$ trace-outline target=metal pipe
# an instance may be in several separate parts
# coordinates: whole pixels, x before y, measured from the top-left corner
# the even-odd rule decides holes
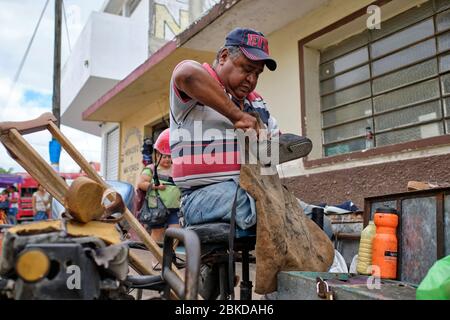
[[[168,228],[165,233],[164,241],[162,277],[173,289],[181,299],[192,300],[197,299],[198,289],[198,282],[200,266],[200,242],[196,233],[190,230],[175,228]],[[174,256],[173,242],[175,238],[181,241],[185,244],[186,256],[185,281],[180,280],[176,274],[171,269]],[[166,298],[170,290],[169,286],[165,291]]]

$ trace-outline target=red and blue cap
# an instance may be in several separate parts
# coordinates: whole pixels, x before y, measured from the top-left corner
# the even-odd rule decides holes
[[[276,61],[269,56],[269,51],[268,42],[262,33],[251,29],[245,28],[236,28],[229,33],[226,38],[225,42],[225,46],[238,46],[244,55],[249,59],[253,61],[264,61],[268,69],[272,71],[276,69],[277,65]]]

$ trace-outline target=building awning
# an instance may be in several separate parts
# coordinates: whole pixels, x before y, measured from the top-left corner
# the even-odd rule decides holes
[[[226,34],[234,28],[239,26],[251,28],[261,31],[270,38],[270,34],[311,11],[325,4],[327,0],[302,1],[292,0],[278,0],[275,5],[274,0],[222,0],[200,19],[191,25],[171,41],[167,43],[150,57],[140,66],[82,113],[83,120],[92,121],[119,122],[128,117],[141,108],[148,106],[151,102],[166,96],[168,97],[170,79],[173,69],[180,61],[188,59],[204,62],[212,62],[218,49],[223,45]]]
[[[132,72],[129,76],[119,83],[87,109],[83,113],[83,120],[111,122],[119,122],[130,115],[144,107],[148,106],[153,101],[157,100],[163,96],[168,96],[170,79],[172,71],[179,62],[186,59],[190,59],[200,61],[210,61],[214,54],[210,52],[205,52],[184,48],[177,47],[176,42],[172,41],[165,45],[151,56],[147,61]]]

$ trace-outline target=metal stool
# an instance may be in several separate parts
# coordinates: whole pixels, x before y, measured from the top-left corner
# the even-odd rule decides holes
[[[219,300],[228,300],[234,288],[229,288],[229,284],[228,262],[229,256],[228,239],[230,232],[230,224],[220,222],[216,223],[210,223],[190,226],[186,228],[193,231],[198,235],[201,245],[201,264],[212,265],[212,268],[218,269],[219,295]],[[251,300],[253,286],[249,274],[249,263],[255,261],[254,257],[250,255],[250,251],[254,250],[256,241],[255,227],[247,230],[236,229],[236,236],[234,242],[234,262],[242,262],[242,280],[240,284],[240,300]],[[211,298],[217,298],[216,297],[205,297],[206,299]],[[235,269],[232,274],[236,276]]]

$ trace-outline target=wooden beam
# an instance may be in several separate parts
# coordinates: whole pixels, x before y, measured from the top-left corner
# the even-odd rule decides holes
[[[134,270],[135,269],[138,273],[142,274],[153,275],[157,275],[157,273],[153,271],[154,270],[148,268],[145,264],[136,253],[132,252],[130,248],[129,253],[129,260],[130,264]]]
[[[0,136],[1,141],[14,157],[16,161],[40,183],[46,190],[62,204],[64,204],[64,198],[67,191],[68,187],[64,180],[59,176],[56,173],[52,167],[46,162],[42,158],[20,134],[17,129],[11,129],[7,133]]]
[[[55,123],[49,120],[48,125],[48,129],[54,138],[60,143],[62,147],[80,167],[90,178],[104,186],[108,187],[105,182],[97,173],[94,169],[89,163],[81,154],[77,149],[62,133]]]

